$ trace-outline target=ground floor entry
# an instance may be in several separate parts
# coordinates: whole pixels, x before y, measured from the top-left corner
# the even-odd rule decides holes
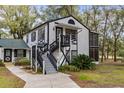
[[[12,49],[4,49],[4,62],[11,62],[12,60]]]
[[[29,55],[30,50],[24,49],[16,49],[2,48],[4,49],[0,49],[0,59],[4,61],[2,62],[13,62],[18,58],[25,58],[29,59],[30,53]]]

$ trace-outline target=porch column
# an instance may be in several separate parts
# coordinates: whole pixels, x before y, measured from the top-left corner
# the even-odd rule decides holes
[[[32,58],[32,46],[31,49],[31,58],[30,56],[31,60],[31,69],[33,66],[32,63],[33,65],[32,61],[33,63]]]
[[[14,49],[12,49],[12,62],[13,64],[15,60],[13,59],[15,59],[14,56]]]
[[[4,61],[4,48],[1,48],[0,52],[1,51],[0,57],[2,60],[3,63]]]
[[[35,62],[36,70],[35,71],[37,72],[38,67],[37,64],[38,66],[37,62],[38,64],[37,59],[37,43],[36,45],[35,56]]]
[[[61,59],[60,61],[61,55],[61,34],[59,34],[59,60],[57,62],[57,70],[60,64]]]
[[[71,61],[71,57],[72,59],[71,54],[72,54],[71,51],[72,42],[71,37],[71,33],[70,36],[70,63]]]

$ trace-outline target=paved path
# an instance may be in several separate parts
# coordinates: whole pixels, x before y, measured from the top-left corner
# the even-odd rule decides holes
[[[48,75],[32,74],[26,72],[20,68],[16,66],[6,64],[6,66],[11,72],[19,77],[25,81],[26,81],[26,83],[24,87],[27,88],[79,88],[79,87],[74,81],[69,78],[69,75],[61,73],[49,74]]]

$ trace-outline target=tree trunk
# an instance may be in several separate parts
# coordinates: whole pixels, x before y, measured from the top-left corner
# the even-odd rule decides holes
[[[107,51],[107,57],[105,58],[109,59],[109,46],[108,44]]]
[[[0,33],[0,40],[2,36]]]
[[[117,52],[117,39],[115,37],[114,44],[114,52],[113,50],[114,54],[114,62],[118,61],[117,60],[116,54]]]
[[[102,56],[101,54],[102,58],[101,56],[101,62],[103,62],[104,53],[105,43],[105,34],[107,29],[106,29],[108,17],[108,14],[106,14],[105,19],[105,23],[104,28],[103,37],[102,50]]]
[[[104,60],[108,59],[107,58],[105,52],[104,53]]]
[[[14,40],[15,38],[16,40],[16,35],[13,33]]]
[[[104,48],[105,40],[103,36],[102,48],[101,55],[101,62],[103,62],[104,56]]]

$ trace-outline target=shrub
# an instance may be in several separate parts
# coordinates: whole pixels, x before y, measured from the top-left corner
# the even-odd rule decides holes
[[[95,69],[95,63],[92,62],[95,61],[88,56],[83,54],[82,55],[80,54],[78,55],[74,58],[73,57],[71,65],[78,67],[77,68],[85,70],[86,69]]]
[[[118,55],[121,57],[124,57],[124,50],[120,50],[122,51],[119,51]]]
[[[81,70],[76,67],[71,65],[63,65],[65,66],[60,66],[59,69],[59,71],[63,72],[68,71],[77,72]]]
[[[118,53],[118,56],[122,58],[119,58],[120,61],[121,59],[121,62],[124,62],[124,50],[120,50]]]
[[[30,61],[26,58],[16,58],[15,63],[13,63],[17,66],[25,66],[30,65]]]
[[[0,59],[0,66],[5,66],[3,62],[2,63],[2,59]]]
[[[124,56],[121,60],[121,62],[123,62],[124,64]]]

